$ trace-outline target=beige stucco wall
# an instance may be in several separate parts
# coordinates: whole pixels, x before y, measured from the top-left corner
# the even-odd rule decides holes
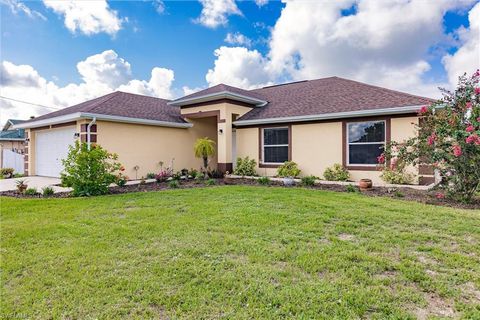
[[[152,126],[101,121],[97,122],[97,143],[110,152],[118,153],[119,160],[126,169],[125,174],[131,179],[140,178],[148,173],[158,173],[160,169],[160,161],[164,162],[164,166],[171,166],[172,162],[174,171],[193,168],[198,169],[202,166],[202,160],[195,158],[193,148],[196,139],[203,137],[209,137],[215,141],[216,139],[216,133],[215,120],[207,118],[205,119],[191,120],[194,126],[187,129]],[[210,165],[213,169],[217,165],[214,158]],[[138,172],[134,171],[134,166],[139,166]]]
[[[292,125],[292,160],[296,162],[302,171],[302,175],[313,175],[322,177],[325,169],[330,166],[336,163],[342,163],[342,121],[334,122]],[[237,128],[237,156],[242,157],[248,156],[259,162],[259,128]],[[395,141],[401,142],[415,134],[414,124],[418,123],[418,117],[405,117],[391,119],[391,139]],[[372,179],[374,183],[381,183],[380,172],[376,171],[372,171],[350,170],[351,179],[357,181],[363,178],[368,178]],[[257,174],[262,175],[273,176],[277,174],[275,168],[259,168],[257,164]]]

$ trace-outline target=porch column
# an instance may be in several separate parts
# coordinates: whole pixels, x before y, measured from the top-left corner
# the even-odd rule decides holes
[[[217,130],[217,158],[218,163],[217,167],[219,171],[223,172],[223,173],[227,171],[231,173],[233,168],[232,163],[232,116],[230,112],[226,112],[225,117],[221,117],[218,119]]]

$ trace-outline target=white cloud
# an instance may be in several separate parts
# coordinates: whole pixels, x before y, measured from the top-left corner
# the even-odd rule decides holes
[[[230,15],[242,15],[241,11],[238,8],[234,0],[199,0],[203,6],[200,17],[198,17],[195,21],[207,27],[211,28],[215,28],[222,25],[226,25],[228,21],[227,16]]]
[[[183,96],[189,95],[204,89],[206,88],[199,87],[191,88],[187,86],[182,86]]]
[[[152,4],[157,12],[159,14],[163,14],[165,11],[165,5],[163,0],[153,0]]]
[[[168,69],[156,67],[152,69],[150,80],[132,79],[131,74],[130,64],[110,49],[102,53],[88,57],[77,64],[77,68],[83,80],[81,83],[71,83],[63,87],[59,86],[55,82],[46,80],[31,65],[17,65],[4,60],[0,66],[1,75],[0,82],[0,88],[3,96],[46,106],[60,108],[69,106],[118,90],[170,99],[173,95],[171,88],[174,77],[174,72]],[[27,118],[33,115],[45,114],[54,110],[6,100],[0,98],[0,121],[4,122],[9,118]]]
[[[443,17],[448,10],[456,10],[468,8],[472,1],[466,0],[444,0],[432,1],[414,0],[380,1],[376,0],[308,1],[293,1],[287,1],[280,17],[272,29],[268,53],[265,57],[255,51],[239,48],[228,50],[222,47],[215,51],[216,59],[214,68],[209,70],[206,77],[209,84],[229,81],[245,87],[252,87],[273,81],[310,79],[326,77],[335,75],[413,93],[435,97],[440,95],[437,86],[448,86],[448,83],[425,81],[424,76],[431,67],[428,61],[433,49],[449,43],[449,37],[443,31]],[[458,67],[462,70],[472,63],[472,56],[479,50],[472,43],[478,39],[478,33],[465,32],[463,37],[464,45],[458,52],[458,60],[470,61]],[[342,10],[350,10],[354,4],[356,9],[350,15],[342,16]],[[464,51],[468,51],[468,58],[460,59]],[[448,67],[448,58],[444,62]],[[475,69],[471,67],[466,72]]]
[[[44,15],[37,11],[31,9],[22,2],[21,2],[17,0],[0,0],[0,4],[3,4],[9,7],[9,8],[14,14],[18,14],[20,12],[24,13],[26,15],[31,18],[39,18],[45,21],[48,19],[44,16]]]
[[[449,54],[444,57],[442,61],[449,76],[449,81],[452,86],[456,84],[459,76],[466,72],[470,75],[475,70],[480,68],[480,3],[477,3],[469,13],[469,29],[461,28],[458,32],[462,46],[453,54]]]
[[[251,39],[242,34],[238,32],[234,33],[232,33],[228,32],[224,40],[226,42],[233,45],[242,45],[248,47],[250,47],[252,43]]]
[[[207,83],[211,86],[221,83],[248,89],[270,84],[271,76],[267,68],[267,60],[256,50],[249,50],[243,47],[228,47],[222,46],[214,52],[216,59],[214,63],[215,65],[213,69],[208,70],[206,77]]]
[[[257,6],[261,7],[265,5],[270,1],[268,0],[255,0],[255,2],[257,5]]]
[[[56,13],[64,16],[64,25],[73,33],[78,31],[87,35],[90,35],[104,32],[111,35],[115,35],[121,28],[123,19],[119,18],[116,11],[110,9],[106,0],[88,1],[76,1],[70,0],[66,1],[46,0],[42,0],[45,6],[52,9]]]

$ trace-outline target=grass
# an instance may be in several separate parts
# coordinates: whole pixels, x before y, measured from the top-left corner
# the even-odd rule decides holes
[[[217,187],[71,199],[1,199],[1,291],[0,318],[104,318],[214,318],[249,319],[255,318],[398,319],[440,317],[480,318],[480,212],[431,206],[399,200],[366,197],[352,193],[338,193],[298,188],[277,188],[242,186]]]

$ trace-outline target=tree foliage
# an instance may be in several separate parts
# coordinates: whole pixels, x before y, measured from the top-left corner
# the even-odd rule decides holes
[[[214,155],[215,153],[215,142],[207,137],[203,138],[198,138],[194,146],[194,151],[195,155],[197,158],[201,158],[203,161],[203,163],[205,170],[208,166],[208,158]]]

